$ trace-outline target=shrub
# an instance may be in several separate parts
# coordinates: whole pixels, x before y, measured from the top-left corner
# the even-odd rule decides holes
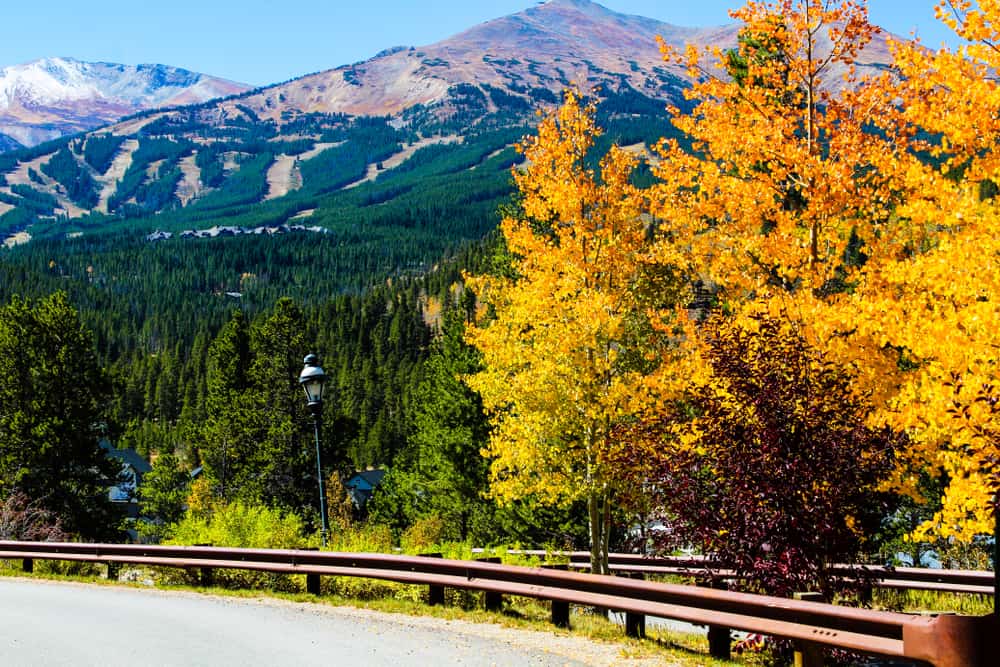
[[[227,505],[218,505],[209,513],[190,513],[174,528],[173,537],[167,544],[186,545],[206,544],[221,547],[291,549],[319,546],[315,536],[307,537],[302,519],[296,514],[258,505],[249,505],[238,501]],[[303,587],[301,577],[261,572],[219,569],[214,572],[214,585],[230,588],[265,588],[284,591],[300,591]],[[186,571],[182,573],[162,571],[160,576],[168,582],[194,584],[199,573]]]
[[[68,539],[67,534],[63,531],[59,520],[54,513],[38,505],[37,501],[31,501],[22,491],[15,491],[0,504],[0,539],[5,540],[32,541],[64,541]]]
[[[302,548],[310,545],[306,537],[302,519],[295,514],[259,505],[251,505],[237,501],[230,504],[218,506],[208,515],[188,515],[176,526],[173,539],[168,543],[188,545],[208,543],[217,546],[255,548]]]
[[[439,517],[435,516],[416,520],[403,534],[401,538],[401,546],[403,550],[409,552],[425,550],[442,542],[446,528],[444,520]]]
[[[829,363],[807,343],[795,323],[761,316],[747,322],[712,320],[703,327],[707,376],[693,384],[686,409],[696,417],[686,424],[680,416],[682,445],[664,447],[656,468],[647,480],[659,519],[667,529],[653,539],[662,551],[690,545],[713,557],[721,568],[734,571],[746,589],[782,596],[796,591],[817,590],[830,598],[835,582],[826,570],[830,563],[853,562],[892,505],[892,499],[878,492],[879,485],[892,469],[895,452],[906,444],[903,436],[888,429],[868,426],[869,404],[855,389],[850,369]],[[671,424],[644,433],[637,429],[629,435],[650,443],[649,452],[669,441]]]
[[[380,524],[364,524],[332,531],[329,537],[328,549],[332,551],[359,552],[375,552],[388,553],[393,550],[393,535],[390,527]]]

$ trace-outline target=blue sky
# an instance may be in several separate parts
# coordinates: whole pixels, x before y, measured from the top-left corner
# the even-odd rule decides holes
[[[3,9],[3,35],[0,39],[0,66],[16,64],[48,56],[67,56],[88,60],[130,64],[159,63],[183,67],[255,85],[271,83],[365,59],[392,45],[428,45],[488,19],[523,10],[535,4],[534,0],[434,0],[425,3],[400,0],[290,0],[172,0],[168,2],[148,2],[144,0],[10,0]],[[739,5],[739,0],[604,0],[600,3],[615,11],[641,15],[679,25],[701,26],[728,23],[727,9]],[[935,0],[869,0],[872,21],[904,37],[916,30],[926,45],[936,47],[952,34],[932,17]]]

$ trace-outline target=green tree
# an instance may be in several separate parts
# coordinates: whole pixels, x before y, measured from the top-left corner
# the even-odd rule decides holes
[[[114,537],[117,522],[108,499],[108,489],[115,478],[116,468],[105,456],[98,444],[110,389],[108,379],[98,364],[91,333],[85,329],[65,294],[60,292],[32,303],[16,297],[0,310],[0,497],[7,498],[17,489],[57,516],[66,531],[90,538]]]
[[[151,470],[143,478],[143,482],[138,491],[142,514],[168,525],[178,522],[184,516],[184,505],[189,490],[190,476],[188,472],[182,469],[176,456],[172,453],[165,453],[158,456],[154,462]]]
[[[249,328],[243,313],[237,309],[209,347],[206,374],[207,391],[206,402],[206,421],[194,431],[206,477],[215,496],[227,502],[238,496],[248,498],[258,499],[261,493],[254,468],[256,444],[260,427],[260,418],[250,401],[248,376],[250,367]]]
[[[413,430],[407,448],[400,456],[375,499],[373,513],[375,521],[403,528],[421,519],[438,518],[444,522],[443,533],[447,539],[479,539],[493,510],[493,503],[482,497],[487,488],[488,463],[479,451],[488,443],[489,427],[479,396],[461,382],[460,377],[480,370],[479,354],[464,341],[463,312],[450,308],[444,311],[441,335],[433,342],[430,355],[424,366],[424,375],[415,391],[412,419]]]
[[[263,500],[269,504],[296,510],[314,506],[315,470],[312,423],[298,380],[307,348],[305,318],[300,308],[289,298],[278,299],[271,314],[255,323],[250,333],[252,359],[249,375],[251,399],[263,421],[263,427],[254,458],[262,483]],[[327,456],[324,460],[328,468],[332,461]]]
[[[315,467],[312,424],[298,381],[304,355],[307,351],[306,321],[300,308],[291,299],[283,298],[276,303],[274,309],[248,327],[243,315],[237,310],[209,348],[207,369],[207,419],[197,434],[201,456],[214,496],[228,502],[235,499],[300,511],[315,506]],[[322,458],[326,468],[334,468],[339,458],[329,447]]]

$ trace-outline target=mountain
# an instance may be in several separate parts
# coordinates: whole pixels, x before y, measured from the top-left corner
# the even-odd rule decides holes
[[[0,154],[0,237],[94,233],[108,228],[176,232],[216,229],[264,230],[304,226],[346,231],[404,229],[411,235],[442,233],[455,242],[479,238],[495,224],[495,207],[510,195],[509,169],[519,158],[511,148],[537,120],[535,108],[559,102],[560,91],[573,84],[597,96],[600,123],[608,130],[603,140],[636,146],[672,132],[665,110],[668,103],[684,108],[683,91],[689,84],[687,71],[664,64],[655,37],[679,48],[686,44],[735,47],[739,27],[688,28],[614,12],[588,0],[551,0],[527,10],[487,22],[430,46],[389,48],[369,60],[302,77],[284,83],[195,104],[182,103],[227,91],[217,80],[171,68],[118,66],[61,60],[41,61],[16,74],[8,68],[0,86],[0,118],[15,109],[62,117],[119,116],[128,104],[156,106],[86,134]],[[879,37],[860,54],[858,72],[877,70],[890,61],[884,38]],[[425,261],[442,242],[427,236],[413,256]],[[20,140],[19,135],[1,125],[0,130]],[[843,81],[834,71],[827,81]]]
[[[267,118],[279,118],[286,109],[371,115],[399,113],[415,105],[447,104],[452,87],[463,84],[492,86],[529,99],[532,89],[556,92],[574,83],[586,89],[600,84],[617,86],[624,82],[648,95],[663,96],[683,84],[683,73],[665,67],[656,42],[657,34],[676,46],[691,41],[700,44],[735,45],[736,26],[704,29],[681,28],[642,17],[618,14],[588,0],[553,0],[516,14],[492,20],[437,43],[421,47],[395,47],[367,61],[314,74],[262,90],[239,101]]]
[[[392,48],[364,62],[309,75],[227,102],[228,109],[240,104],[251,108],[262,117],[278,120],[287,112],[338,112],[359,115],[398,114],[416,105],[442,105],[447,113],[454,87],[466,84],[498,88],[532,103],[541,91],[556,92],[575,84],[587,91],[603,86],[618,90],[624,85],[652,98],[676,103],[681,101],[680,90],[690,82],[685,70],[665,65],[656,40],[658,36],[671,46],[682,50],[686,44],[732,48],[737,45],[738,24],[704,28],[681,27],[639,16],[616,13],[589,0],[550,0],[524,11],[486,22],[431,46]],[[884,38],[877,38],[859,56],[858,74],[870,73],[892,60]],[[838,83],[844,71],[833,68],[826,79]]]
[[[459,285],[464,268],[477,273],[495,263],[493,248],[481,241],[496,228],[501,207],[512,202],[511,168],[522,159],[512,146],[534,127],[537,107],[557,104],[561,90],[574,82],[593,94],[603,135],[597,138],[596,157],[613,142],[636,149],[673,131],[665,105],[681,105],[687,74],[663,65],[653,37],[733,47],[737,32],[733,25],[697,30],[612,12],[591,2],[558,0],[477,26],[434,45],[390,48],[369,60],[222,99],[193,103],[141,78],[115,89],[115,72],[90,86],[61,67],[40,66],[30,79],[45,86],[4,86],[6,100],[22,113],[55,124],[83,115],[92,121],[102,102],[115,119],[152,87],[164,96],[146,104],[157,106],[77,135],[0,153],[0,241],[11,248],[0,247],[0,305],[15,295],[31,299],[64,290],[95,336],[95,346],[116,389],[109,430],[126,429],[121,441],[196,458],[196,434],[205,420],[206,362],[210,342],[237,306],[250,321],[270,311],[279,297],[290,297],[303,306],[307,332],[332,378],[328,445],[357,464],[390,463],[413,423],[409,409],[427,392],[408,389],[431,372],[419,362],[430,346],[424,320],[449,319],[448,306],[475,308]],[[649,185],[652,175],[639,167],[635,184]],[[873,44],[870,57],[877,65],[881,45]]]
[[[105,125],[125,116],[150,108],[197,103],[246,91],[249,86],[174,67],[159,65],[143,65],[133,66],[100,62],[84,62],[68,58],[48,58],[0,69],[0,132],[26,146],[32,146],[44,141]]]

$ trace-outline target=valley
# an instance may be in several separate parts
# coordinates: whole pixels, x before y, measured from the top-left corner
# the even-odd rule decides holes
[[[584,181],[615,144],[633,157],[607,202],[628,201],[634,240],[655,238],[674,213],[666,202],[655,211],[642,199],[670,181],[670,161],[653,147],[660,139],[674,140],[685,165],[697,164],[699,147],[674,125],[674,112],[691,119],[694,102],[685,95],[739,43],[739,27],[687,28],[614,12],[588,0],[553,0],[476,26],[430,45],[385,49],[372,58],[250,90],[240,85],[205,88],[188,72],[185,89],[164,92],[126,68],[121,82],[83,83],[64,90],[64,120],[54,131],[39,94],[25,92],[16,123],[41,123],[0,156],[0,301],[18,312],[39,309],[35,333],[50,331],[43,317],[75,309],[61,321],[92,337],[95,398],[104,435],[190,482],[189,471],[202,470],[210,502],[250,501],[256,511],[288,508],[315,527],[311,426],[296,380],[305,350],[318,352],[331,381],[322,446],[332,481],[344,473],[382,465],[401,471],[374,522],[397,535],[437,516],[450,535],[536,544],[581,544],[587,539],[586,510],[579,501],[550,509],[530,494],[503,508],[488,497],[490,421],[530,388],[497,378],[490,407],[462,380],[481,370],[484,356],[464,338],[467,329],[502,312],[467,284],[468,275],[492,274],[498,285],[517,275],[519,250],[497,229],[502,218],[529,218],[533,237],[554,234],[561,204],[527,210],[530,188],[515,188],[518,171],[547,163],[517,150],[571,89],[580,91],[585,116],[600,128],[573,157],[576,174],[555,171],[555,184]],[[642,266],[614,286],[636,279],[636,308],[615,321],[628,323],[620,349],[641,341],[651,346],[626,359],[628,369],[645,369],[668,344],[655,332],[648,312],[676,296],[676,313],[686,309],[684,275],[667,263]],[[579,320],[583,330],[606,314],[572,285],[501,336],[498,347],[517,337],[542,336],[543,320],[558,329],[574,307],[596,306]],[[718,47],[701,72],[665,62],[656,37],[671,47]],[[862,75],[890,67],[887,35],[875,32],[853,62]],[[576,351],[557,348],[577,332],[567,330],[550,352],[523,366],[566,367]],[[788,238],[799,240],[805,228],[793,218],[798,203],[791,191],[774,218],[789,222]],[[846,70],[837,60],[815,91],[835,94]],[[117,87],[145,91],[111,115],[107,101]],[[593,202],[565,214],[561,230],[585,219]],[[575,456],[581,442],[556,435],[550,440]],[[698,303],[715,304],[715,293],[698,278]],[[770,165],[761,158],[743,172],[760,179]],[[830,39],[816,38],[818,55],[838,47]],[[154,541],[173,529],[147,522]],[[576,399],[543,399],[558,407],[589,403]],[[51,66],[65,73],[87,69],[67,61]],[[567,376],[535,387],[580,385]],[[7,335],[12,350],[32,336]],[[678,189],[678,201],[698,188],[692,183]],[[741,126],[733,145],[757,131]],[[715,218],[691,214],[692,228]],[[616,359],[619,340],[600,353]]]

